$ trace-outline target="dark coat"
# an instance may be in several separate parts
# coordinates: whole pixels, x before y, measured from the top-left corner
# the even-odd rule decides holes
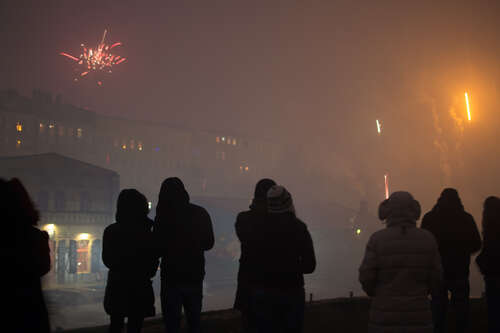
[[[159,261],[154,251],[153,242],[153,235],[151,231],[152,222],[148,219],[142,223],[115,223],[108,226],[105,230],[103,236],[103,246],[102,257],[104,263],[109,269],[104,301],[104,308],[109,315],[130,316],[151,316],[155,314],[154,305],[154,294],[151,281],[157,270]]]
[[[282,290],[303,288],[304,284],[303,274],[311,273],[315,270],[316,262],[312,239],[306,225],[290,212],[277,214],[268,214],[264,220],[255,220],[254,230],[248,239],[249,251],[247,250],[249,283],[255,288],[274,289],[282,289]]]
[[[50,270],[50,251],[48,242],[49,238],[47,233],[31,226],[17,228],[16,250],[16,301],[21,307],[17,324],[19,332],[50,332],[48,313],[42,292],[40,278]]]
[[[236,234],[241,244],[241,252],[239,261],[239,265],[236,295],[234,304],[234,308],[243,311],[247,309],[250,303],[250,291],[251,293],[250,278],[251,268],[249,264],[249,256],[252,250],[251,251],[252,241],[251,243],[252,233],[257,230],[254,226],[258,225],[260,221],[265,221],[267,214],[267,206],[265,200],[258,201],[254,200],[254,204],[250,208],[250,210],[239,213],[236,220],[235,227]]]
[[[167,209],[157,216],[155,224],[155,237],[161,258],[161,276],[168,284],[175,285],[195,284],[202,283],[205,275],[205,262],[204,251],[210,250],[214,244],[214,237],[211,219],[207,211],[203,208],[185,201],[172,209]]]
[[[434,235],[437,241],[441,257],[444,274],[445,279],[451,280],[456,279],[467,279],[469,275],[470,257],[481,248],[481,241],[478,229],[472,216],[459,207],[453,208],[437,205],[433,209],[425,215],[422,221],[421,228],[428,230]]]

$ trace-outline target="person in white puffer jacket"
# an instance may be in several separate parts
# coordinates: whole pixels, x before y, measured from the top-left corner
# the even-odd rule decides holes
[[[419,218],[421,211],[419,203],[407,192],[400,191],[394,193],[379,205],[379,218],[386,223],[386,228],[376,232],[369,239],[361,266],[359,270],[359,280],[363,289],[372,299],[369,317],[369,332],[433,332],[431,308],[429,297],[439,286],[442,282],[442,272],[441,261],[436,240],[430,232],[416,227],[416,222]]]

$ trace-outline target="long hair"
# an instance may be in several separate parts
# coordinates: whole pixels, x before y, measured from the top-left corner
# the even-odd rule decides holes
[[[490,196],[484,201],[483,208],[482,230],[483,236],[483,241],[485,246],[491,242],[496,242],[500,241],[500,198],[494,196]]]
[[[16,227],[34,226],[38,224],[39,218],[39,213],[34,204],[26,189],[19,179],[14,178],[7,182],[7,209],[9,214],[16,224]]]

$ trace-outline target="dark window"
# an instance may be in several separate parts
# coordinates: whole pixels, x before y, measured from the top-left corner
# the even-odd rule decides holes
[[[60,191],[57,191],[55,194],[55,210],[58,211],[64,211],[66,207],[66,200],[64,192]]]
[[[44,211],[48,210],[48,192],[46,191],[40,191],[37,196],[37,205],[39,210]]]
[[[80,195],[80,210],[83,211],[89,211],[91,207],[91,203],[90,196],[87,192],[82,192]]]

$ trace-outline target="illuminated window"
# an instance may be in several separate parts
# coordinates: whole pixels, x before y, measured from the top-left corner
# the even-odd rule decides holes
[[[231,137],[228,137],[227,144],[231,144],[232,140]]]
[[[126,144],[122,144],[122,149],[125,150],[126,150],[127,147]]]
[[[79,138],[81,138],[83,134],[83,130],[81,128],[77,128],[77,135],[75,135]]]
[[[238,167],[240,168],[240,172],[243,172],[243,166]]]
[[[135,147],[135,141],[136,140],[132,139],[130,141],[130,149],[132,149],[132,151]]]
[[[216,138],[216,143],[220,143],[220,138],[218,135]]]
[[[16,144],[16,148],[20,148],[21,146],[21,140],[19,139],[17,139]]]
[[[42,133],[40,134],[44,133],[45,129],[45,128],[44,124],[40,123],[39,126],[39,133]]]
[[[232,143],[235,147],[237,143],[236,140],[236,139],[233,138],[233,139]]]
[[[226,155],[225,152],[221,152],[221,159],[224,160],[226,159]]]
[[[143,146],[141,141],[138,141],[137,145],[137,149],[140,151],[144,150],[143,149]]]
[[[81,239],[77,241],[77,272],[80,273],[87,273],[89,270],[89,248],[90,242],[88,238],[86,239]],[[88,237],[88,234],[80,234],[79,236],[83,235],[87,235]]]
[[[150,200],[148,203],[148,208],[150,211],[152,207],[152,203]]]
[[[247,172],[249,171],[249,167],[247,165],[245,168],[246,173]]]
[[[53,124],[49,124],[49,128],[52,129],[54,128],[54,125]]]
[[[22,132],[23,128],[22,124],[19,122],[17,122],[16,127],[17,132]]]
[[[222,141],[225,141],[225,137],[222,137]]]

